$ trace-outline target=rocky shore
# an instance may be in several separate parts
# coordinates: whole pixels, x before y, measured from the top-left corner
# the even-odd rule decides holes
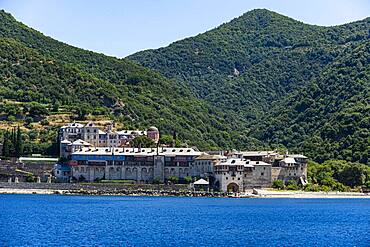
[[[193,191],[186,185],[171,185],[139,184],[116,184],[86,183],[4,183],[0,182],[0,194],[47,194],[70,195],[74,195],[129,196],[168,196],[191,197],[226,197],[259,198],[363,198],[370,199],[370,193],[344,192],[315,192],[293,191],[280,191],[265,189],[250,190],[249,192],[235,194],[222,192]]]
[[[0,183],[0,194],[50,194],[73,195],[104,195],[127,196],[175,196],[198,197],[226,197],[228,193],[217,192],[195,191],[189,189],[188,185],[171,185],[139,184],[127,185],[129,184],[118,184],[82,183]]]

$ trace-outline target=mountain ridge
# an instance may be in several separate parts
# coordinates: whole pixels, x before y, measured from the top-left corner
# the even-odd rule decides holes
[[[271,130],[271,126],[263,130],[260,126],[266,126],[265,121],[273,121],[272,117],[266,119],[266,115],[274,115],[272,109],[282,113],[287,109],[282,109],[279,105],[285,105],[284,100],[288,101],[291,96],[306,88],[316,80],[323,80],[321,73],[326,67],[336,62],[346,50],[347,46],[353,48],[369,41],[370,18],[346,24],[330,27],[324,27],[306,24],[267,10],[256,10],[245,14],[217,28],[191,38],[187,38],[173,43],[167,47],[155,50],[139,52],[128,57],[136,61],[142,65],[158,71],[167,77],[181,81],[183,85],[190,87],[198,97],[226,112],[231,116],[238,116],[233,119],[246,123],[247,134],[270,145],[281,144],[295,151],[308,151],[295,142],[293,133],[286,141],[280,138],[270,139],[270,135],[261,133]],[[364,156],[353,159],[348,155],[334,155],[337,150],[330,150],[327,155],[333,158],[341,158],[368,163],[368,159]],[[313,159],[322,161],[322,155],[312,154]],[[363,148],[361,152],[366,153],[367,148]],[[332,67],[333,71],[340,68]],[[284,132],[284,129],[275,131]],[[338,145],[333,141],[334,146]]]
[[[77,48],[55,40],[15,20],[10,14],[0,10],[0,90],[2,115],[13,118],[17,115],[9,102],[13,101],[17,104],[45,104],[49,109],[60,103],[67,111],[78,113],[83,109],[92,114],[104,114],[128,127],[139,128],[155,125],[165,134],[176,135],[188,145],[197,145],[202,149],[260,149],[264,148],[281,149],[307,153],[314,160],[341,159],[368,164],[369,140],[369,112],[365,102],[370,101],[368,79],[369,75],[368,50],[370,18],[333,27],[325,27],[306,24],[268,10],[253,10],[229,22],[199,35],[175,42],[167,47],[140,52],[121,59]],[[352,90],[337,100],[332,97],[331,92],[340,92],[347,85]],[[332,106],[329,116],[325,111],[327,105]],[[332,86],[332,90],[321,90]]]

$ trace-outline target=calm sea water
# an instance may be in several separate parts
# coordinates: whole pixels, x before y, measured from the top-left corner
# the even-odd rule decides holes
[[[370,246],[370,200],[366,199],[244,199],[182,198],[150,197],[98,197],[76,196],[24,195],[0,195],[0,246],[191,246]]]

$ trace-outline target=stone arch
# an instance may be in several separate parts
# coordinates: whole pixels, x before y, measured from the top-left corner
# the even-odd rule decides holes
[[[231,184],[230,182],[227,186],[227,192],[232,192],[237,193],[235,192],[240,192],[240,186],[237,184],[233,182]]]

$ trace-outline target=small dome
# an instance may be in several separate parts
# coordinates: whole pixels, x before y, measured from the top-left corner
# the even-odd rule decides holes
[[[148,131],[157,131],[158,133],[158,128],[154,127],[156,126],[153,126],[149,127]]]

